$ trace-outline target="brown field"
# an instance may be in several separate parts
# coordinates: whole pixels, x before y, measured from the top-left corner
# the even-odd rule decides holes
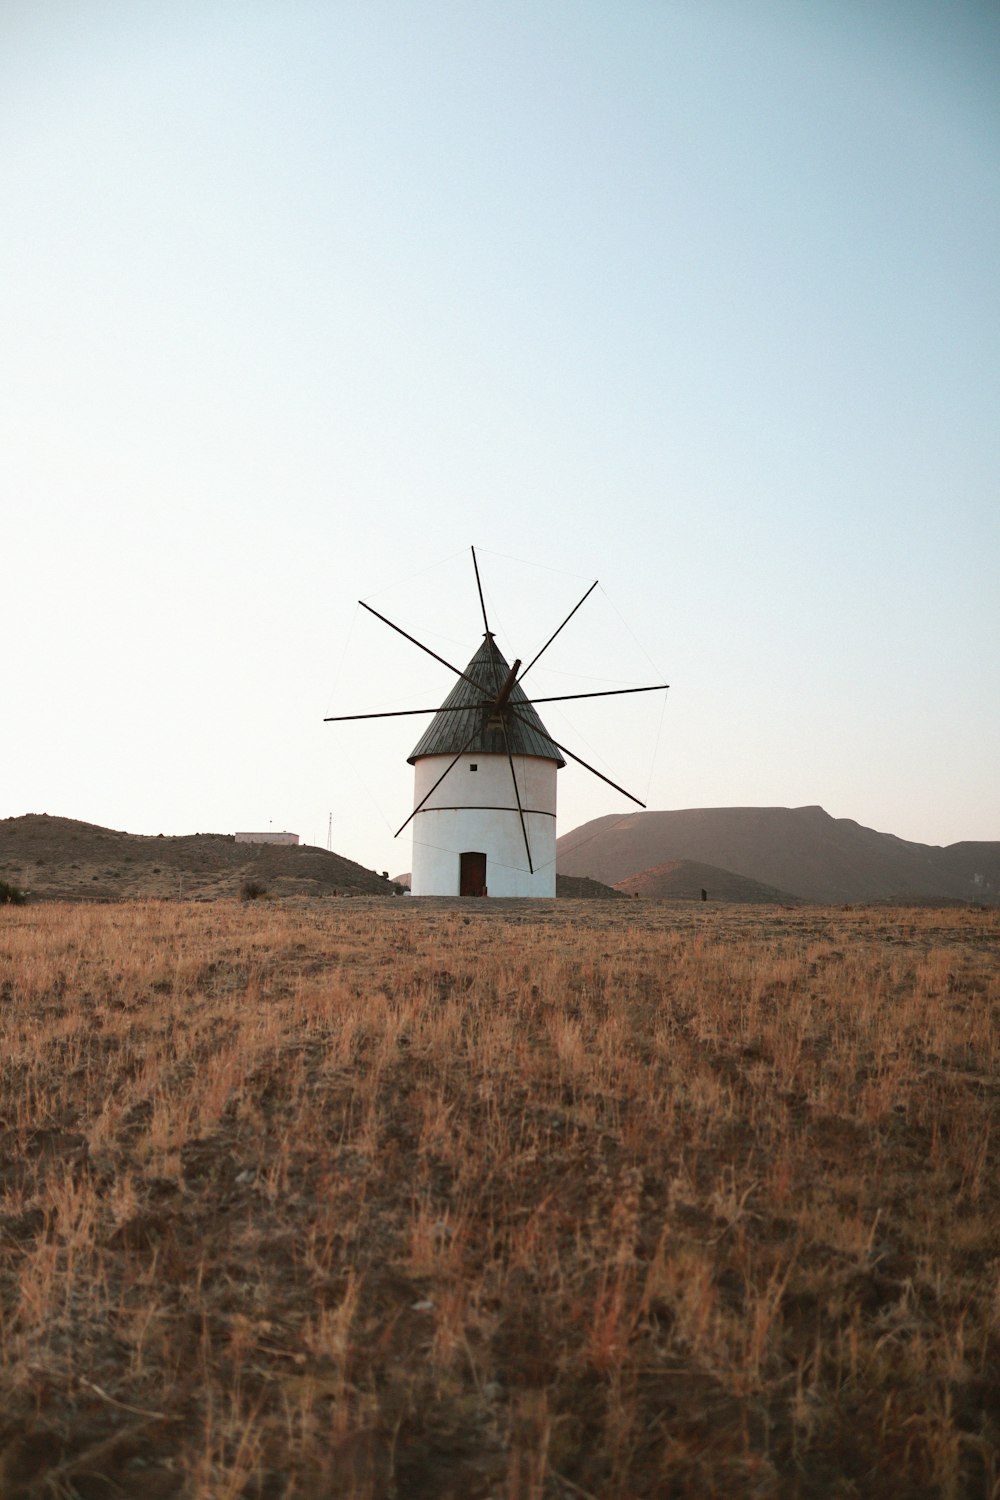
[[[3,1500],[337,1497],[410,1500],[757,1496],[1000,1497],[999,910],[714,908],[688,904],[379,901],[63,905],[0,909],[0,1494]]]

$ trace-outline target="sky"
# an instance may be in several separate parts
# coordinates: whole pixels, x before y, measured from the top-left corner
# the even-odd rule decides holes
[[[440,704],[455,677],[358,606],[363,599],[461,669],[483,638],[470,547],[477,548],[491,628],[507,658],[529,659],[596,578],[600,584],[530,675],[535,695],[669,682],[669,691],[553,706],[542,714],[551,734],[652,808],[821,804],[830,814],[927,844],[1000,838],[1000,317],[1000,12],[993,4],[831,0],[530,0],[327,0],[3,0],[0,9],[0,561],[5,646],[0,658],[0,817],[42,811],[143,834],[288,829],[374,869],[408,870],[412,771],[405,761],[428,718],[326,724],[333,715]],[[574,764],[559,774],[559,831],[634,805]]]

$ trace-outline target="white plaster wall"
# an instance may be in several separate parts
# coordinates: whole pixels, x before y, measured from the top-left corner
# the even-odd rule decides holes
[[[236,844],[262,844],[294,846],[299,844],[299,834],[283,831],[281,832],[238,832],[233,836]]]
[[[555,896],[556,790],[557,766],[542,758],[514,756],[514,765],[534,869],[530,872],[512,784],[510,764],[505,756],[472,754],[461,757],[413,820],[412,895],[459,895],[461,851],[484,851],[487,856],[487,887],[489,896]],[[454,757],[442,755],[422,757],[415,766],[414,806],[420,802]]]

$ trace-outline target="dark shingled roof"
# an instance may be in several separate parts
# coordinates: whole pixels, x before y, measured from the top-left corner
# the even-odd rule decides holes
[[[511,754],[546,758],[564,767],[565,761],[521,688],[515,684],[507,700],[507,706],[514,711],[506,715],[507,736],[500,727],[488,727],[486,708],[493,702],[508,676],[510,668],[489,633],[464,671],[471,681],[460,678],[408,758],[410,764],[427,755],[469,753],[506,755],[509,746]]]

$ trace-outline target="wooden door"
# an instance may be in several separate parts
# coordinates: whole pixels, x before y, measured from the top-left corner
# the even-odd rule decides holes
[[[484,852],[467,851],[460,854],[460,896],[484,896],[486,892],[486,878],[487,856]]]

